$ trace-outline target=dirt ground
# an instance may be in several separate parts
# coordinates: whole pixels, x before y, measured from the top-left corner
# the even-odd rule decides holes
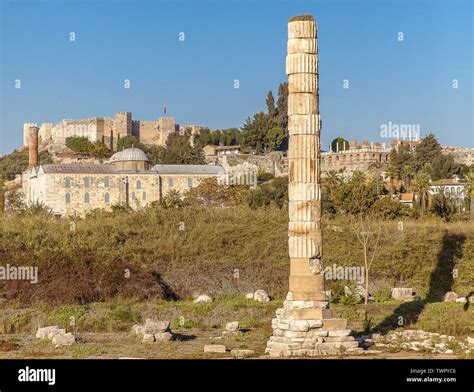
[[[143,343],[140,338],[129,333],[82,333],[77,335],[78,341],[74,345],[55,348],[51,342],[44,340],[40,340],[29,334],[16,334],[0,335],[0,339],[10,343],[2,345],[3,349],[0,353],[0,359],[88,359],[132,359],[224,359],[233,358],[229,350],[236,349],[252,349],[256,353],[250,358],[269,358],[265,353],[267,337],[263,332],[257,329],[243,332],[228,336],[222,336],[221,331],[205,331],[197,329],[190,329],[174,335],[174,340],[170,342],[152,343]],[[452,355],[442,355],[413,352],[379,352],[371,353],[370,348],[363,355],[351,356],[347,355],[343,358],[374,359],[418,359],[441,358],[456,358]],[[203,347],[209,344],[222,344],[226,346],[226,353],[203,353]],[[326,358],[341,358],[341,356],[325,357]]]

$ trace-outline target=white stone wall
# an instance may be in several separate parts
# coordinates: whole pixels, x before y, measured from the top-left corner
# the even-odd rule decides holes
[[[31,177],[29,173],[25,173],[23,179],[23,190],[27,204],[39,202],[44,204],[51,208],[54,214],[65,216],[75,215],[82,216],[93,210],[98,208],[110,210],[112,205],[126,203],[125,178],[128,177],[129,189],[129,206],[136,210],[160,200],[160,193],[164,196],[172,189],[178,191],[182,195],[191,188],[197,187],[204,178],[215,177],[211,175],[179,174],[173,175],[160,175],[152,171],[143,173],[106,173],[102,174],[76,173],[40,173],[36,176]],[[105,193],[109,193],[109,203],[105,199]],[[70,182],[69,187],[65,187],[67,177]],[[68,193],[70,198],[68,204],[66,197]],[[85,182],[86,177],[89,181],[88,187]],[[110,181],[106,186],[106,177]],[[88,194],[88,202],[86,202],[86,194]]]
[[[55,143],[65,143],[66,138],[74,136],[81,136],[86,137],[92,142],[98,141],[98,137],[99,131],[97,122],[91,121],[72,121],[64,120],[54,125],[54,126],[51,130],[51,136]]]

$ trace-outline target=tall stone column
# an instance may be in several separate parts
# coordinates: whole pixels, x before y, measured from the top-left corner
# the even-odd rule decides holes
[[[284,307],[276,311],[276,318],[272,320],[273,334],[267,344],[266,352],[275,357],[290,356],[336,354],[343,348],[348,351],[361,350],[347,328],[347,320],[332,318],[326,295],[322,262],[322,218],[320,172],[320,133],[321,123],[319,114],[317,28],[314,19],[311,15],[300,15],[290,18],[288,25],[288,38],[286,64],[286,70],[289,80],[288,115],[289,143],[288,157],[289,161],[289,228],[288,232],[290,264],[289,291],[284,303]]]

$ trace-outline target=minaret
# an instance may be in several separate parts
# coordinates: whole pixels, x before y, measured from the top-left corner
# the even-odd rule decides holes
[[[38,147],[39,142],[38,137],[39,128],[36,126],[30,126],[29,129],[29,161],[28,170],[38,165],[38,151],[39,145]]]
[[[285,356],[316,355],[337,353],[341,346],[350,351],[357,351],[358,344],[347,329],[347,320],[332,318],[325,292],[322,262],[322,219],[320,169],[320,132],[321,124],[319,110],[317,41],[316,36],[317,27],[313,17],[309,15],[301,15],[290,18],[288,25],[288,39],[286,63],[286,70],[289,80],[288,113],[289,145],[288,155],[289,163],[289,183],[288,187],[289,199],[289,246],[290,266],[289,289],[283,308],[277,310],[276,318],[272,320],[273,335],[267,344],[267,352],[272,356]]]

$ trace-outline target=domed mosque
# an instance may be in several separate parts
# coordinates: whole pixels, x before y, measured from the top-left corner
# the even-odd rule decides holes
[[[112,155],[109,161],[109,164],[112,164],[116,169],[121,170],[130,170],[134,171],[147,170],[149,169],[149,161],[147,156],[143,150],[133,147],[131,147],[118,152]]]
[[[22,193],[27,204],[42,203],[50,208],[55,216],[83,216],[95,209],[111,210],[113,205],[123,205],[133,209],[140,209],[155,201],[159,201],[170,192],[179,192],[182,196],[190,189],[196,187],[206,178],[215,178],[221,182],[225,181],[227,175],[225,169],[218,165],[165,165],[161,164],[152,166],[145,152],[135,147],[128,148],[113,154],[107,163],[72,163],[38,164],[38,127],[30,127],[30,159],[28,169],[22,174]]]

